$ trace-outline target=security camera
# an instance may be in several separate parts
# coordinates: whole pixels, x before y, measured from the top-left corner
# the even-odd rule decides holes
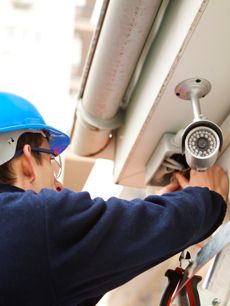
[[[213,122],[205,119],[205,118],[201,113],[199,98],[202,98],[207,95],[211,88],[210,82],[204,79],[198,78],[200,79],[195,78],[189,79],[182,82],[176,86],[175,92],[178,97],[185,100],[190,100],[192,104],[194,116],[193,122],[185,128],[182,137],[182,151],[185,155],[186,160],[189,166],[193,169],[199,171],[203,171],[207,169],[212,166],[215,162],[221,149],[223,141],[223,137],[221,129]]]
[[[201,113],[199,99],[207,95],[211,88],[210,82],[204,79],[193,78],[184,81],[177,85],[175,89],[176,95],[182,99],[191,101],[194,115],[194,120],[184,130],[179,130],[176,134],[172,133],[165,133],[161,138],[151,157],[146,164],[145,181],[146,185],[157,186],[163,186],[169,183],[174,172],[177,171],[183,172],[184,175],[189,178],[190,168],[200,171],[204,171],[214,164],[222,147],[223,139],[222,132],[218,125],[213,122],[206,119]]]

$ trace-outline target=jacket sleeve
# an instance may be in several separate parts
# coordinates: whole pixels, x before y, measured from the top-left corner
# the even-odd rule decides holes
[[[181,191],[166,194],[162,196],[149,196],[143,200],[139,199],[128,201],[112,197],[106,201],[100,198],[91,199],[87,192],[75,193],[66,189],[58,193],[46,190],[42,190],[39,195],[46,208],[47,243],[53,280],[57,294],[62,303],[66,305],[70,301],[79,301],[96,297],[126,282],[137,275],[172,256],[185,248],[206,238],[222,223],[226,210],[226,204],[220,195],[214,192],[210,192],[207,188],[189,187]]]

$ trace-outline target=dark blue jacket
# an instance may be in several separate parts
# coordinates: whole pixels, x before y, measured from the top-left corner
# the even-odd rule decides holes
[[[226,209],[226,205],[221,196],[214,192],[210,192],[207,188],[187,188],[182,191],[166,194],[162,196],[148,196],[145,200],[137,199],[130,201],[123,200],[113,197],[107,201],[97,198],[92,200],[87,192],[76,193],[66,189],[59,193],[51,190],[44,189],[37,194],[32,191],[27,191],[8,185],[0,185],[0,306],[21,306],[95,305],[97,297],[118,286],[191,245],[196,243],[206,238],[222,223]]]

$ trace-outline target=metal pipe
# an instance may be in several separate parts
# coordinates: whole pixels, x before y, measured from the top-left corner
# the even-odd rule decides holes
[[[95,154],[108,143],[113,126],[105,128],[102,122],[104,120],[108,123],[109,121],[114,122],[114,117],[117,117],[117,113],[121,109],[123,97],[141,53],[162,0],[148,1],[150,0],[117,0],[109,2],[97,42],[93,58],[89,66],[87,62],[86,65],[88,71],[85,84],[84,89],[81,93],[80,110],[78,108],[76,124],[74,131],[72,149],[76,154],[85,156]],[[95,126],[93,122],[98,123],[98,118],[100,124]],[[93,119],[89,122],[86,118]]]

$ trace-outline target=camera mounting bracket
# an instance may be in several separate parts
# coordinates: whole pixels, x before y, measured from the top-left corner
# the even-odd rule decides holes
[[[201,120],[205,118],[202,114],[201,111],[199,99],[204,97],[208,94],[211,89],[211,85],[209,81],[205,79],[199,78],[192,78],[183,81],[176,86],[175,91],[176,96],[184,100],[190,100],[192,104],[193,111],[194,117],[194,121]]]

